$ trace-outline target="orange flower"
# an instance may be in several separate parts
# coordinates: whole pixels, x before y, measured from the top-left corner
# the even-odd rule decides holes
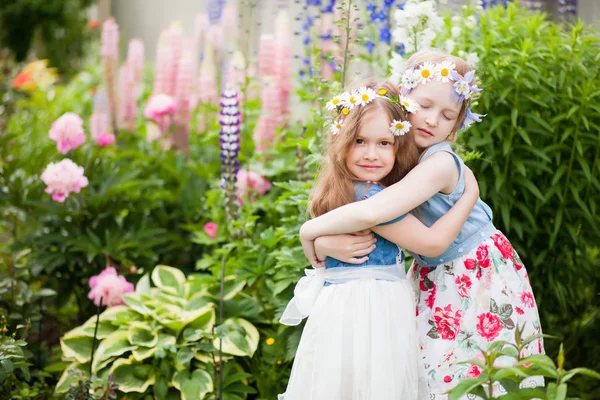
[[[98,20],[90,20],[87,25],[88,29],[92,30],[96,29],[99,25],[99,24]]]
[[[14,78],[13,83],[13,88],[23,90],[31,90],[35,88],[36,84],[32,77],[30,72],[26,70],[23,70]]]

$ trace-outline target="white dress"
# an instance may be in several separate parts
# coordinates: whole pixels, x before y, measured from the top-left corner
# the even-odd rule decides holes
[[[382,266],[340,267],[307,271],[308,276],[301,279],[295,289],[295,297],[291,300],[280,321],[287,325],[298,325],[303,317],[309,315],[298,347],[286,393],[279,396],[279,400],[414,400],[418,398],[418,338],[416,326],[414,291],[405,276],[404,261],[392,265]],[[324,287],[324,282],[333,283]]]

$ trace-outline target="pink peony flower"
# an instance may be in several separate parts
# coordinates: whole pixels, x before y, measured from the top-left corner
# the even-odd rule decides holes
[[[125,277],[118,275],[114,267],[106,267],[99,275],[90,277],[89,284],[91,289],[88,295],[89,299],[93,300],[96,306],[100,305],[100,300],[102,297],[102,305],[107,306],[112,306],[124,304],[123,295],[134,291],[134,285],[126,280]]]
[[[104,132],[97,136],[96,140],[97,144],[101,147],[107,147],[111,145],[115,140],[115,135],[111,133],[108,132]]]
[[[88,180],[83,174],[85,170],[81,167],[77,166],[74,162],[69,159],[64,159],[58,163],[50,163],[40,177],[43,182],[48,186],[45,190],[46,193],[50,194],[53,200],[63,203],[71,192],[78,193],[82,187],[88,186]]]
[[[85,140],[85,134],[83,128],[83,120],[76,114],[71,112],[67,112],[60,117],[53,123],[49,132],[49,138],[57,142],[57,150],[63,154],[65,154],[72,149],[75,149],[81,145]]]
[[[170,115],[175,112],[175,102],[172,96],[163,94],[159,94],[151,97],[148,102],[144,111],[144,116],[156,122],[160,122],[164,116]]]
[[[240,169],[237,174],[237,194],[239,202],[243,202],[242,199],[247,197],[252,201],[256,200],[249,191],[257,193],[259,196],[263,196],[265,192],[269,190],[272,186],[270,182],[255,172],[242,169]]]
[[[218,228],[218,226],[216,223],[212,222],[209,222],[204,225],[204,230],[210,237],[214,239],[216,236]]]

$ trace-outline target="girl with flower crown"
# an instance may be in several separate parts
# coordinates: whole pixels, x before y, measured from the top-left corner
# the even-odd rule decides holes
[[[293,298],[287,306],[281,318],[282,324],[297,325],[308,316],[297,351],[286,393],[278,398],[288,400],[371,400],[416,399],[418,391],[418,339],[416,325],[414,293],[405,274],[403,247],[428,256],[437,256],[454,240],[477,200],[479,191],[474,176],[467,174],[467,187],[463,196],[449,212],[429,228],[411,214],[401,215],[372,227],[375,236],[365,245],[375,248],[366,262],[355,264],[324,256],[324,268],[310,270],[296,285]],[[417,164],[417,146],[405,135],[410,126],[406,116],[406,109],[398,101],[397,90],[389,83],[377,84],[369,81],[359,88],[336,97],[325,107],[339,114],[332,126],[319,175],[310,205],[310,211],[316,217],[341,206],[371,197],[388,185],[398,181]],[[396,245],[384,238],[394,237]]]
[[[514,343],[516,326],[524,328],[523,337],[541,334],[539,315],[525,267],[505,236],[494,227],[490,207],[479,199],[457,237],[441,255],[432,257],[408,246],[415,260],[408,274],[418,295],[417,317],[423,369],[420,374],[427,382],[431,400],[448,399],[447,391],[463,379],[478,377],[481,373],[479,366],[461,362],[481,357],[481,349],[485,350],[492,341],[502,340]],[[480,121],[482,116],[472,112],[469,105],[473,95],[481,90],[474,83],[474,70],[461,59],[438,51],[431,50],[414,54],[406,64],[411,67],[402,76],[400,101],[415,111],[409,115],[410,129],[406,136],[420,150],[418,165],[400,181],[367,200],[346,205],[305,223],[300,234],[305,253],[314,266],[326,255],[350,264],[364,262],[372,257],[368,242],[372,235],[351,235],[347,233],[361,231],[409,212],[429,226],[435,226],[459,201],[465,190],[465,164],[452,150],[448,142],[454,140],[458,129]],[[544,353],[542,339],[538,338],[528,344],[521,356]],[[526,379],[523,385],[532,387],[544,385],[541,376]],[[396,243],[405,237],[385,237]],[[496,393],[505,393],[505,387],[494,387]]]

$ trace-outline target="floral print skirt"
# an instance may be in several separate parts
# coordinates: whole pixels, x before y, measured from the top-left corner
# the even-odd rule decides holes
[[[489,344],[498,340],[514,342],[516,325],[525,327],[523,337],[541,333],[538,311],[526,270],[519,257],[503,234],[498,231],[467,254],[450,262],[433,267],[420,267],[416,262],[412,266],[408,275],[417,291],[417,315],[422,359],[424,368],[421,374],[428,382],[431,400],[444,400],[448,398],[444,393],[465,378],[473,378],[479,376],[481,372],[477,366],[459,362],[474,359],[484,360],[479,349],[486,349]],[[542,338],[530,343],[521,356],[544,353]],[[537,377],[523,383],[531,387],[543,385],[543,378]],[[500,361],[511,365],[515,360],[508,358]],[[505,390],[501,387],[496,389],[500,394]]]

